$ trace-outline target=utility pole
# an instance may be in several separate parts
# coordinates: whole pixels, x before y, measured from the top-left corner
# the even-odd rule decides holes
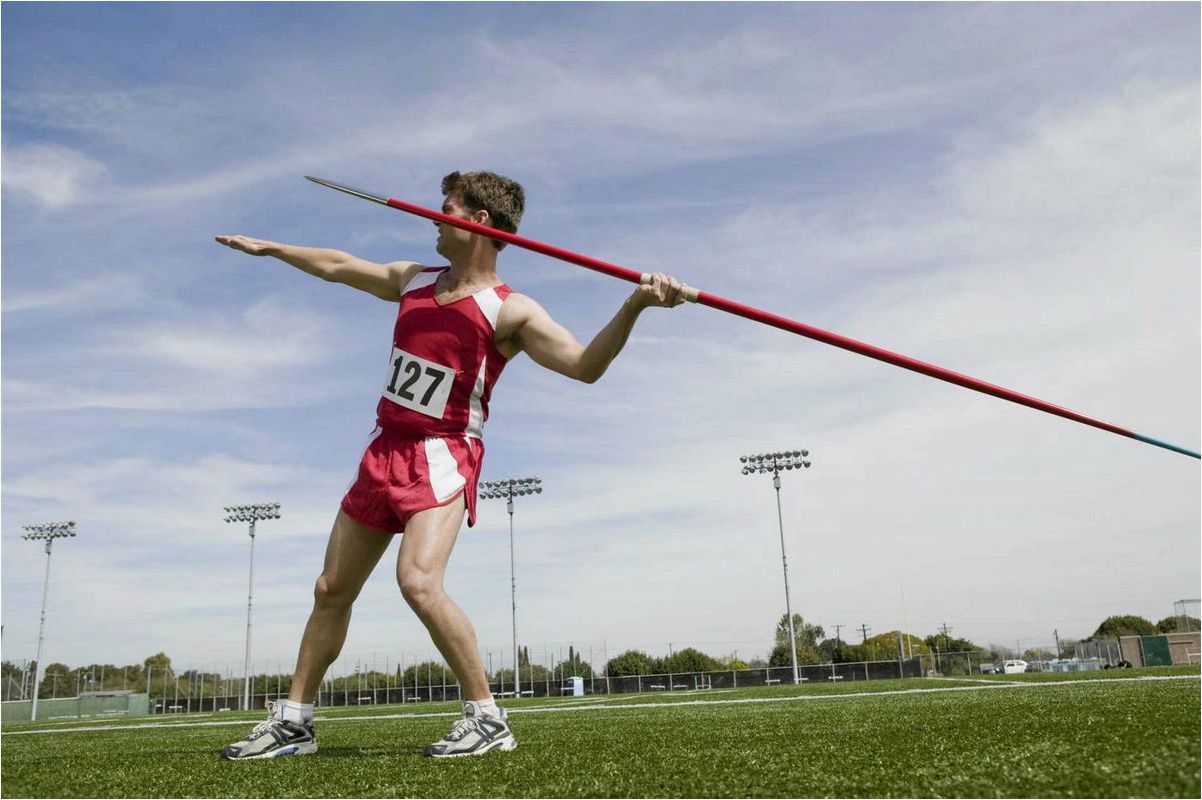
[[[862,623],[858,629],[862,635],[862,643],[866,643],[868,635],[871,629],[871,628]]]
[[[1054,629],[1053,633],[1056,646],[1057,660],[1061,660],[1061,647],[1060,640],[1058,634],[1058,629]]]
[[[949,627],[945,622],[940,626],[939,630],[943,636],[944,640],[944,645],[943,649],[945,652],[949,649],[948,644],[949,635],[953,628]]]
[[[835,646],[831,653],[830,659],[832,664],[832,674],[834,674],[833,669],[834,669],[833,665],[837,655],[841,658],[842,651],[840,634],[842,627],[847,627],[842,624],[834,624],[830,626],[835,629]]]

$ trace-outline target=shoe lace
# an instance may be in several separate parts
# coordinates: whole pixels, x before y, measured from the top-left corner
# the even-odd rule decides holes
[[[277,710],[278,706],[275,701],[268,701],[267,706],[268,714],[268,718],[254,726],[248,738],[252,739],[262,734],[281,721],[277,717]]]
[[[448,741],[457,742],[473,730],[476,726],[475,720],[470,718],[465,717],[456,721],[444,739]]]

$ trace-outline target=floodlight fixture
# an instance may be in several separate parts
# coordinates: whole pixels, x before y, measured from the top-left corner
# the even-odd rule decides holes
[[[740,470],[744,475],[772,473],[778,509],[778,522],[781,546],[786,606],[786,616],[790,645],[790,651],[794,683],[798,684],[800,680],[796,648],[796,637],[792,617],[789,587],[787,559],[783,529],[783,517],[780,498],[780,472],[796,469],[805,469],[811,467],[811,461],[805,460],[809,455],[809,451],[804,449],[740,456],[740,462],[747,465]]]
[[[263,520],[280,519],[280,505],[278,502],[227,506],[222,509],[226,512],[225,522],[249,522],[249,534],[251,541],[249,582],[247,612],[247,625],[244,670],[244,709],[249,709],[251,688],[250,667],[253,592],[253,579],[255,523]]]
[[[40,676],[44,671],[42,655],[52,549],[54,539],[76,537],[75,521],[70,521],[27,525],[22,528],[27,532],[22,535],[22,539],[36,541],[45,540],[46,565],[35,668],[33,693],[31,707],[31,720],[37,720],[37,708],[40,680]]]
[[[541,480],[537,475],[518,478],[510,478],[481,482],[478,486],[478,496],[488,499],[506,499],[510,525],[511,581],[512,628],[514,667],[514,697],[521,699],[520,661],[516,631],[516,578],[514,548],[514,497],[542,493]]]

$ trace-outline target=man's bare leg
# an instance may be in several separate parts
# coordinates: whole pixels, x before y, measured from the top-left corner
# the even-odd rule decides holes
[[[397,577],[403,596],[427,628],[434,643],[459,680],[464,700],[487,700],[491,693],[478,651],[475,629],[464,613],[445,592],[443,584],[446,567],[462,523],[465,508],[463,495],[444,506],[421,511],[410,518],[402,538],[397,565]]]
[[[363,525],[339,510],[328,543],[322,572],[317,580],[314,593],[314,606],[304,632],[288,700],[298,703],[312,703],[329,666],[337,658],[345,641],[353,603],[392,539],[392,535]]]

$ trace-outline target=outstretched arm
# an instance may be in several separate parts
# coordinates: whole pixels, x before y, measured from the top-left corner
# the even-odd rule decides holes
[[[307,273],[331,282],[338,282],[369,293],[384,300],[399,301],[405,285],[423,266],[415,262],[403,261],[381,264],[367,261],[336,249],[301,247],[238,235],[215,236],[217,242],[250,255],[275,257]]]
[[[651,283],[639,286],[605,327],[595,335],[587,347],[581,345],[569,331],[554,321],[544,309],[532,300],[523,296],[514,307],[513,340],[538,364],[568,377],[591,384],[599,379],[624,346],[641,312],[650,306],[675,307],[685,301],[684,286],[674,279],[661,273],[654,273]]]

